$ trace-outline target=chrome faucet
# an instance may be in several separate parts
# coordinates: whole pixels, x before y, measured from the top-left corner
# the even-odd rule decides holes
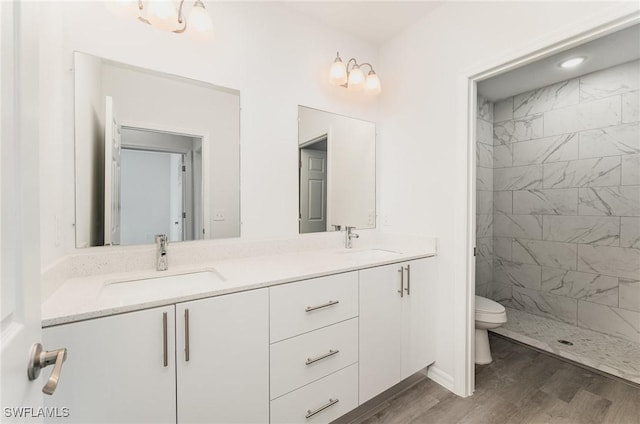
[[[160,234],[155,236],[155,240],[157,248],[157,258],[156,271],[166,271],[168,268],[168,259],[167,254],[168,254],[167,250],[168,240],[166,234]]]
[[[345,247],[349,249],[352,248],[352,240],[355,239],[359,238],[359,234],[353,233],[352,231],[356,228],[352,226],[345,226]]]

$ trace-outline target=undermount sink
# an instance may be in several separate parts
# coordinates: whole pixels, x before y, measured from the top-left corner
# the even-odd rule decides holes
[[[215,285],[227,280],[215,270],[208,270],[199,272],[187,273],[156,277],[151,277],[107,282],[100,291],[98,295],[98,302],[104,306],[119,306],[190,295],[209,291],[215,289]]]
[[[365,248],[361,249],[346,249],[338,251],[337,254],[342,255],[349,257],[364,257],[374,259],[381,259],[396,256],[402,254],[399,252],[383,249],[371,248]]]

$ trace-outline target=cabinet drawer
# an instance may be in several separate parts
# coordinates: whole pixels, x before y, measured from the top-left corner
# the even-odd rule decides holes
[[[270,346],[271,398],[273,399],[311,382],[321,378],[358,361],[358,317],[273,344]]]
[[[347,413],[358,406],[358,365],[354,364],[348,367],[288,394],[271,401],[271,423],[328,423]]]
[[[355,317],[358,313],[358,272],[351,272],[286,284],[270,288],[270,338],[272,343],[329,325]]]

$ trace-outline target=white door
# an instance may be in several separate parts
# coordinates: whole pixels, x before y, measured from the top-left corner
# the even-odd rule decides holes
[[[2,420],[9,422],[24,421],[30,417],[28,407],[36,410],[42,406],[42,384],[40,380],[29,381],[27,377],[27,366],[30,348],[33,344],[41,341],[39,228],[39,167],[38,116],[33,112],[38,110],[38,56],[37,33],[23,30],[23,23],[27,22],[33,27],[37,19],[38,3],[24,2],[0,2],[0,34],[2,49],[0,53],[0,185],[0,354],[1,358],[0,379]],[[42,370],[48,376],[52,368]],[[22,420],[15,416],[23,414]]]
[[[359,316],[360,330],[359,351],[360,355],[359,360],[360,377],[359,382],[360,393],[359,400],[361,404],[384,391],[400,381],[401,373],[401,356],[402,312],[403,294],[399,293],[401,280],[401,272],[403,268],[401,264],[393,264],[386,266],[371,268],[360,271],[360,312]]]
[[[322,232],[326,231],[327,195],[327,152],[322,150],[300,149],[300,233]]]
[[[121,185],[121,128],[117,121],[112,97],[106,95],[105,104],[105,162],[104,166],[105,176],[104,235],[104,245],[120,245]]]
[[[176,308],[177,422],[182,423],[265,423],[269,421],[269,308],[268,288],[178,304]]]

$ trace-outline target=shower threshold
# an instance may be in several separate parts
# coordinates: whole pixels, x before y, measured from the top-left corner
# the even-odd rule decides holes
[[[501,327],[489,331],[496,333],[553,354],[629,381],[636,384],[640,384],[640,344],[571,325],[511,308],[506,308],[507,314],[507,323]]]

